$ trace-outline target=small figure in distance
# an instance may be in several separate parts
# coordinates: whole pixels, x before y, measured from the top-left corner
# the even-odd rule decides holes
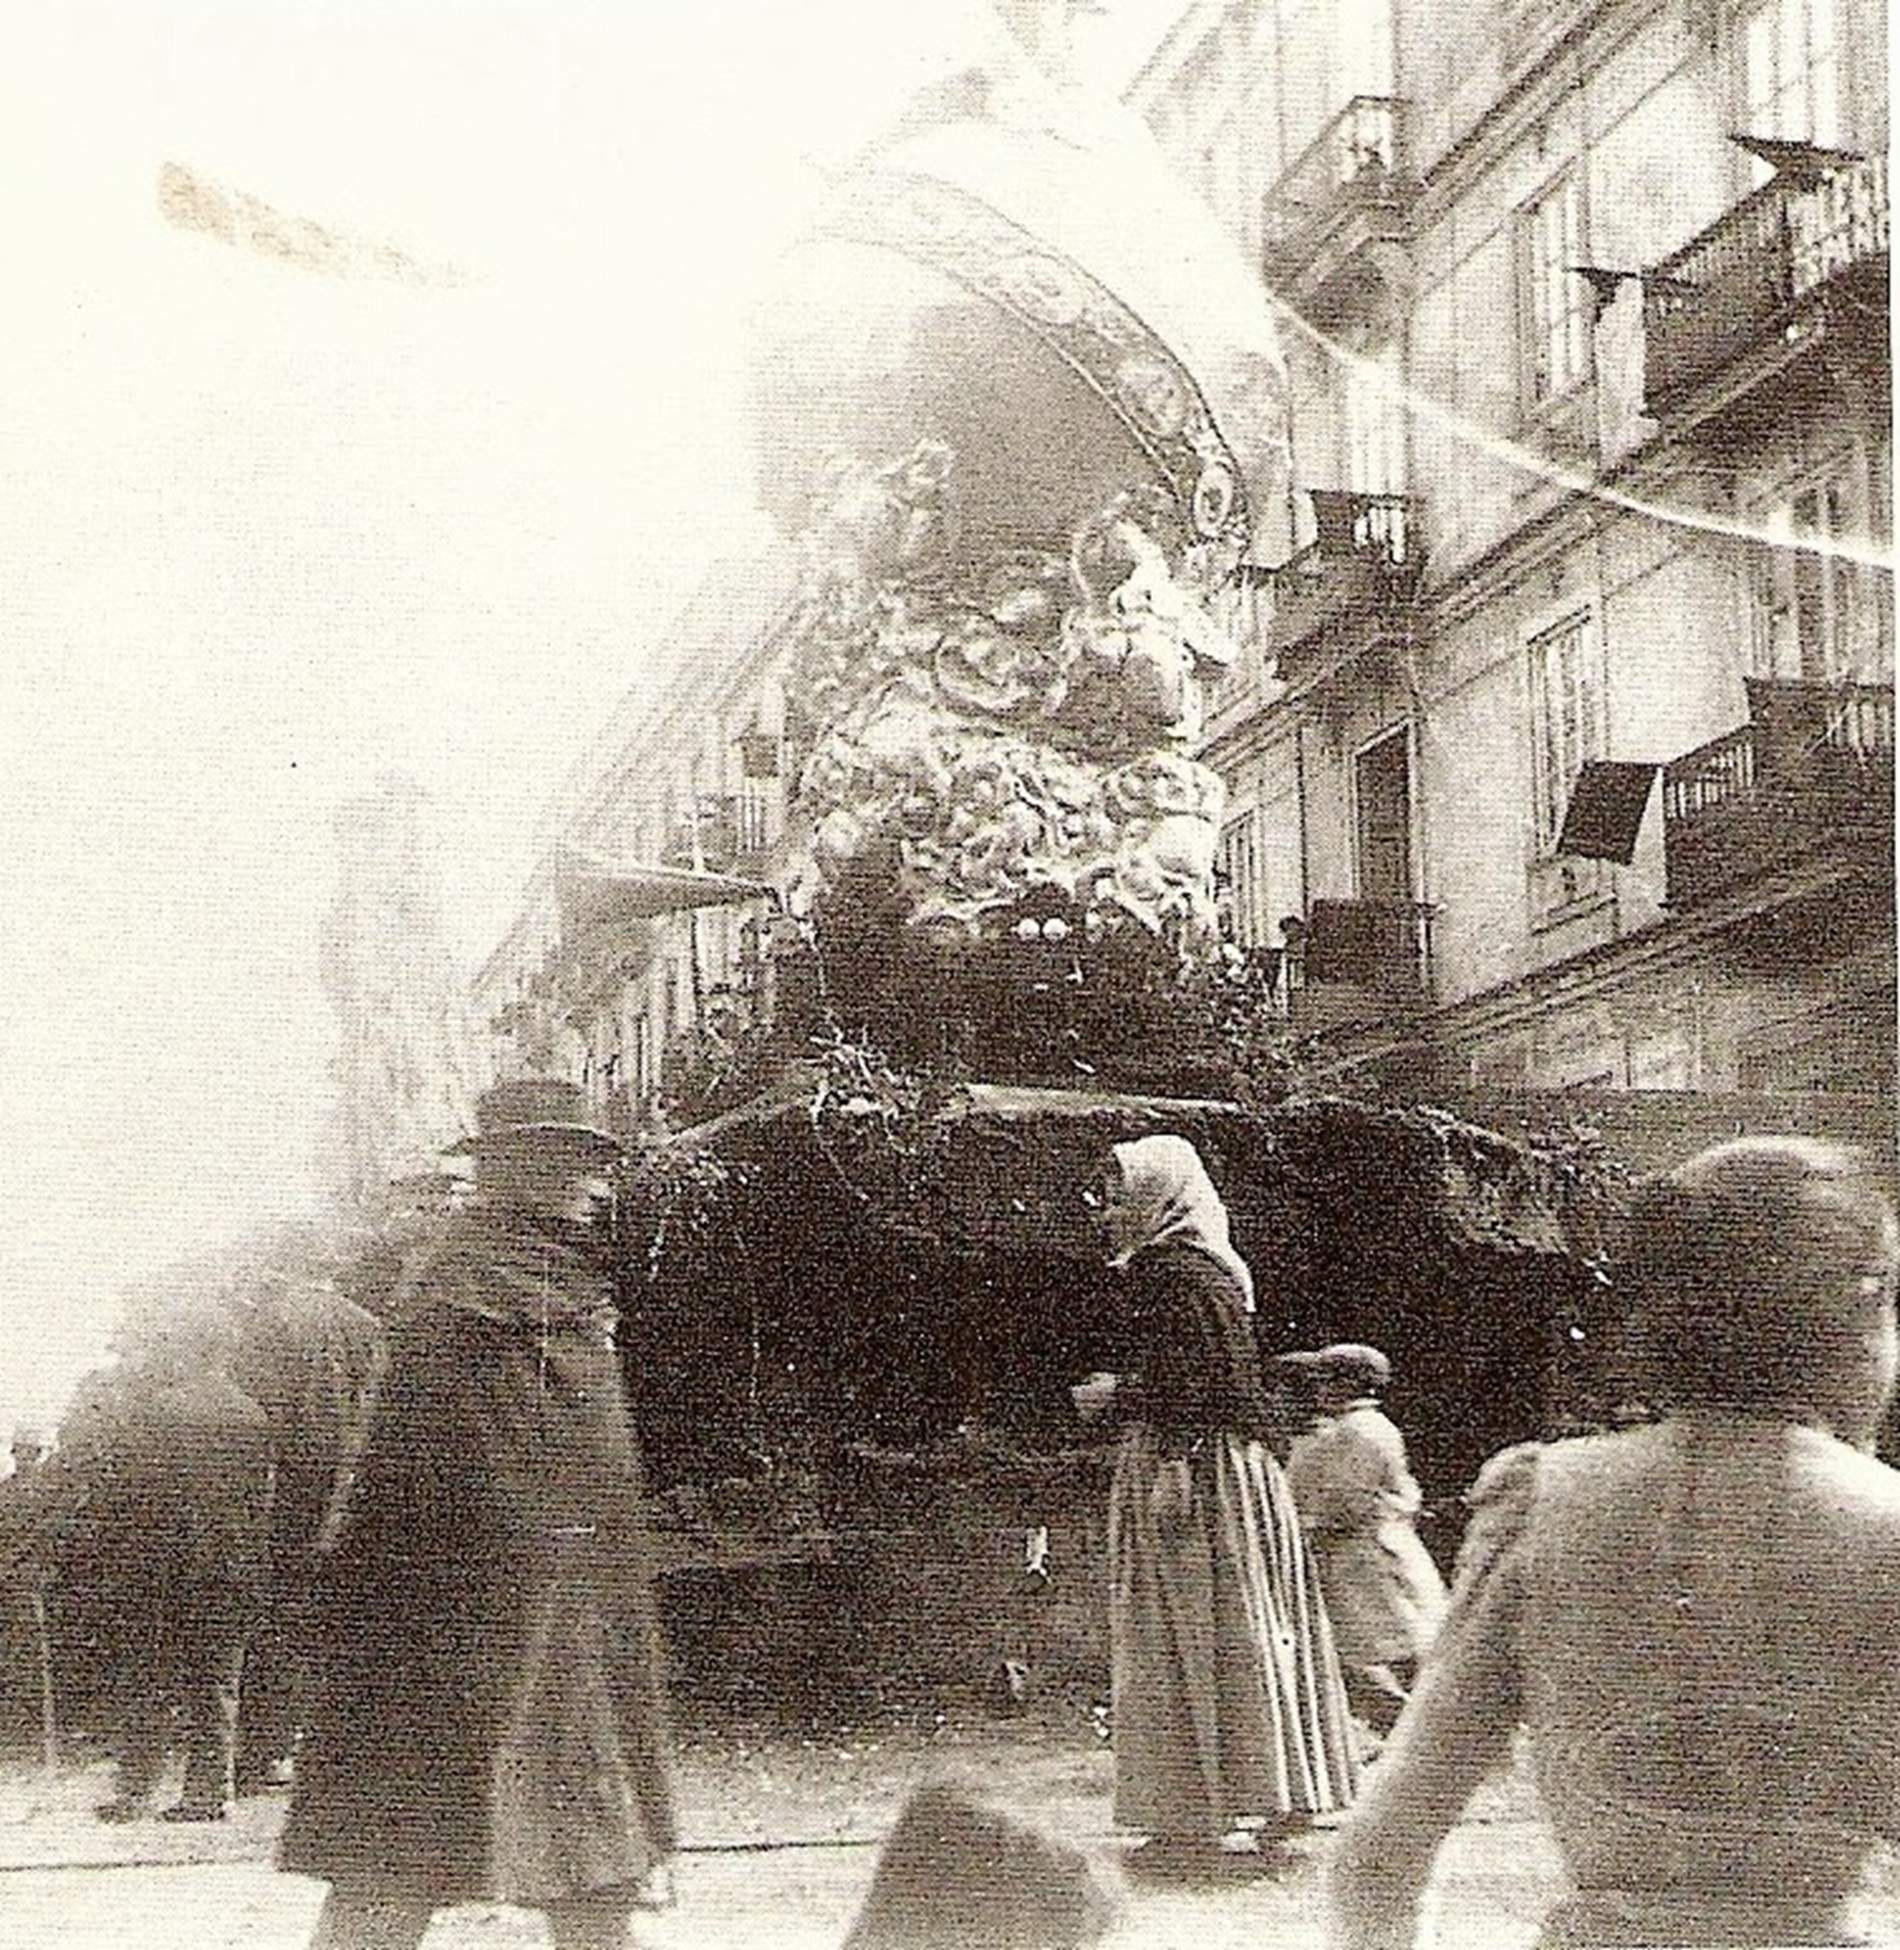
[[[1380,1404],[1392,1370],[1386,1354],[1365,1344],[1339,1343],[1313,1353],[1307,1365],[1316,1387],[1316,1417],[1311,1427],[1293,1441],[1287,1477],[1321,1580],[1350,1703],[1375,1737],[1389,1734],[1407,1700],[1416,1669],[1436,1635],[1448,1600],[1444,1580],[1414,1527],[1424,1499],[1409,1469],[1403,1436]]]

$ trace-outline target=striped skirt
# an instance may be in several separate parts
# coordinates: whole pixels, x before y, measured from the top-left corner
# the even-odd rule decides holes
[[[1117,1823],[1140,1832],[1182,1840],[1214,1839],[1235,1826],[1331,1812],[1350,1802],[1358,1780],[1349,1715],[1325,1606],[1281,1468],[1260,1443],[1225,1434],[1205,1438],[1191,1464],[1192,1506],[1186,1523],[1164,1527],[1156,1522],[1151,1499],[1162,1459],[1153,1430],[1136,1422],[1122,1436],[1110,1495],[1111,1647]]]

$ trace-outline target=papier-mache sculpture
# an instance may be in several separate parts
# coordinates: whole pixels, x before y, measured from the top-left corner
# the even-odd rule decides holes
[[[1237,654],[1215,618],[1215,600],[1246,559],[1271,564],[1286,553],[1288,419],[1285,384],[1262,292],[1149,147],[1109,125],[1085,129],[1050,96],[1008,103],[966,89],[953,120],[908,127],[837,183],[817,230],[786,260],[759,369],[762,474],[768,504],[805,550],[791,700],[811,734],[798,792],[811,828],[815,896],[878,874],[909,924],[980,939],[1005,932],[1029,901],[1092,934],[1133,924],[1187,949],[1213,937],[1212,863],[1223,799],[1221,781],[1192,757],[1203,684]]]

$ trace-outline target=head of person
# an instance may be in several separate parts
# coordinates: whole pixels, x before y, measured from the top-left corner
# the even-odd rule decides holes
[[[1808,1138],[1761,1137],[1720,1144],[1640,1187],[1632,1208],[1625,1263],[1633,1294],[1633,1348],[1644,1390],[1666,1409],[1724,1408],[1817,1423],[1848,1442],[1871,1444],[1890,1403],[1900,1362],[1894,1312],[1900,1233],[1892,1206],[1858,1153],[1837,1144]]]
[[[1254,1309],[1253,1277],[1231,1243],[1227,1209],[1193,1143],[1177,1134],[1153,1134],[1113,1146],[1099,1183],[1099,1224],[1110,1264],[1121,1265],[1150,1247],[1175,1243],[1197,1247],[1227,1267],[1243,1290],[1247,1312]]]
[[[1054,1838],[1029,1821],[971,1789],[940,1782],[913,1793],[881,1851],[871,1887],[845,1942],[845,1950],[1069,1950],[1102,1942],[1116,1926],[1123,1904],[1111,1873],[1080,1848]]]
[[[483,1093],[477,1104],[477,1130],[450,1148],[451,1155],[473,1156],[475,1196],[481,1203],[541,1218],[589,1224],[602,1216],[610,1206],[614,1171],[625,1150],[620,1140],[591,1121],[585,1096],[577,1086],[558,1079],[505,1080]]]
[[[1272,1369],[1274,1388],[1283,1414],[1295,1425],[1304,1425],[1310,1421],[1318,1409],[1318,1377],[1315,1369],[1316,1351],[1303,1349],[1286,1351],[1275,1356]]]
[[[1336,1413],[1353,1402],[1377,1398],[1391,1381],[1391,1362],[1380,1349],[1361,1343],[1338,1343],[1321,1349],[1312,1355],[1310,1365],[1318,1407],[1322,1414]]]
[[[10,1440],[10,1454],[15,1474],[30,1473],[51,1459],[56,1449],[55,1437],[51,1428],[35,1422],[23,1421],[16,1424]]]

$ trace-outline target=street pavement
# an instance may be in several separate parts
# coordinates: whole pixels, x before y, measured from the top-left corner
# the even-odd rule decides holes
[[[1114,1853],[1125,1846],[1109,1826],[1110,1755],[1083,1730],[974,1725],[839,1736],[717,1734],[683,1742],[681,1776],[686,1850],[678,1863],[676,1908],[637,1920],[634,1942],[645,1950],[746,1950],[752,1945],[836,1950],[870,1879],[878,1840],[917,1781],[946,1772],[1035,1812],[1053,1828]],[[0,1950],[302,1950],[323,1890],[268,1866],[285,1796],[248,1798],[227,1826],[186,1828],[152,1821],[106,1828],[90,1815],[109,1787],[109,1771],[99,1764],[67,1767],[54,1780],[21,1765],[0,1774]],[[1447,1846],[1439,1868],[1446,1943],[1509,1950],[1531,1945],[1560,1878],[1526,1783],[1516,1778],[1484,1790]],[[1305,1837],[1285,1871],[1272,1879],[1191,1892],[1132,1887],[1127,1923],[1114,1942],[1166,1950],[1305,1950],[1319,1942],[1318,1891],[1328,1834]],[[545,1942],[538,1917],[488,1905],[442,1912],[427,1939],[428,1950],[522,1950]]]

